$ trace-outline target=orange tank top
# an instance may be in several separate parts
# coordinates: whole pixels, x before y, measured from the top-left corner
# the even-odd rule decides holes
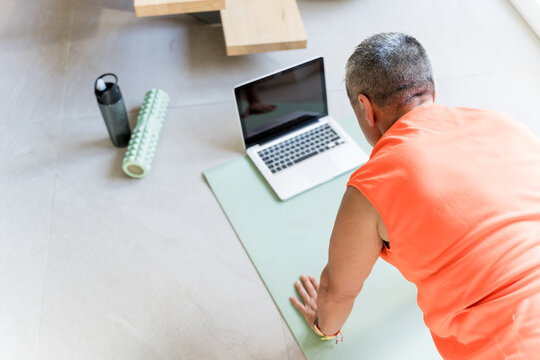
[[[358,188],[378,211],[388,231],[389,248],[382,249],[381,257],[400,271],[406,279],[414,283],[418,290],[417,300],[438,350],[445,359],[540,359],[540,141],[523,125],[499,112],[429,105],[415,108],[399,119],[376,144],[367,163],[351,175],[348,185]]]

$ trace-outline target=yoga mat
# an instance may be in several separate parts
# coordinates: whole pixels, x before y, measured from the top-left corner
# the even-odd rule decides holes
[[[322,341],[312,332],[299,312],[293,307],[288,298],[296,293],[293,283],[303,274],[311,274],[318,277],[326,264],[329,240],[335,218],[350,172],[284,202],[280,201],[266,182],[245,155],[225,164],[207,170],[203,174],[249,256],[275,303],[303,351],[307,359],[368,359],[372,360],[397,359],[426,360],[441,359],[423,322],[422,314],[416,303],[416,289],[414,285],[406,281],[396,269],[379,259],[356,300],[354,309],[343,328],[344,342]],[[368,154],[372,151],[363,137],[355,118],[345,118],[340,123]]]

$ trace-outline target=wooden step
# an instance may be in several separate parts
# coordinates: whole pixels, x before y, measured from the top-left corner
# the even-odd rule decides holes
[[[217,11],[225,8],[225,0],[134,0],[134,4],[135,12],[137,17],[153,16],[186,13],[196,12]]]
[[[227,0],[225,9],[221,10],[221,16],[226,43],[227,55],[240,55],[271,51],[306,48],[307,44],[307,38],[296,0]]]

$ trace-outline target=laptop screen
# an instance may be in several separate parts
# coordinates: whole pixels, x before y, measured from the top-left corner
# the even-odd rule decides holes
[[[235,88],[235,96],[240,117],[244,139],[247,146],[271,140],[299,127],[304,126],[324,116],[328,116],[323,58],[321,57],[253,81]]]

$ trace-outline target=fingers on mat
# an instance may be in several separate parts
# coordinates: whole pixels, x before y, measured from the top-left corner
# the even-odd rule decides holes
[[[298,301],[295,297],[290,297],[290,300],[295,307],[301,312],[304,313],[305,311],[305,306]]]
[[[300,296],[304,302],[304,304],[308,304],[310,301],[310,296],[306,291],[306,290],[300,281],[296,281],[295,284],[297,290]]]
[[[304,286],[307,292],[310,296],[312,298],[317,298],[317,291],[313,285],[311,279],[303,275],[302,274],[301,278],[304,284]]]
[[[316,291],[320,290],[319,289],[319,283],[317,279],[313,276],[310,276],[309,278],[312,284]]]

